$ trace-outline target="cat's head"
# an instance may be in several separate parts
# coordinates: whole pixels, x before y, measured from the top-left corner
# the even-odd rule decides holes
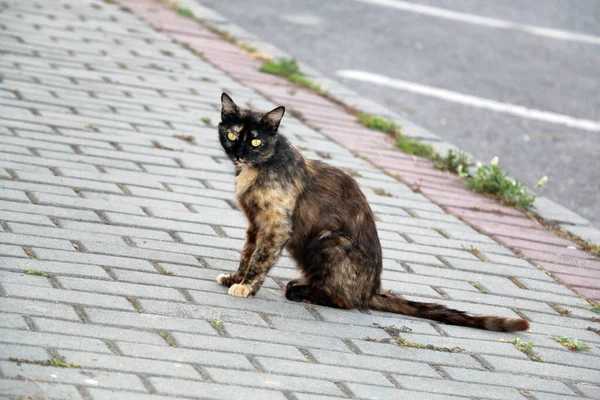
[[[222,121],[218,124],[219,139],[228,157],[237,165],[247,164],[256,166],[266,162],[274,155],[277,144],[277,131],[281,120],[285,112],[285,107],[278,107],[267,113],[261,113],[240,109],[227,94],[223,93],[221,97],[222,106],[221,115]]]

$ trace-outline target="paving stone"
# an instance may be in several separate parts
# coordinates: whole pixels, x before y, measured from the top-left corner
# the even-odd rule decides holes
[[[18,365],[11,362],[0,362],[0,368],[6,378],[11,378],[15,379],[21,376],[27,376],[38,381],[51,383],[55,383],[79,385],[89,387],[102,387],[132,390],[145,391],[145,387],[139,377],[129,374],[99,371],[83,371],[78,369],[56,368],[27,364]]]
[[[8,221],[21,222],[39,225],[54,226],[52,222],[47,216],[31,214],[2,210],[0,210],[0,220]]]
[[[148,260],[129,258],[117,257],[108,255],[68,252],[49,249],[35,249],[35,253],[39,259],[75,263],[99,265],[109,267],[114,267],[125,268],[142,271],[155,271],[155,269]]]
[[[166,302],[155,300],[140,299],[138,302],[145,312],[170,316],[186,318],[196,318],[212,320],[216,318],[228,322],[234,322],[260,326],[267,326],[266,322],[260,317],[258,313],[245,311],[241,311],[233,309],[224,309],[217,307],[191,304]]]
[[[113,224],[118,225],[132,226],[136,228],[148,228],[196,233],[207,235],[217,235],[209,225],[198,223],[188,223],[181,221],[175,221],[164,219],[134,216],[130,215],[107,212],[106,215]]]
[[[34,214],[40,214],[46,217],[39,220],[47,221],[47,216],[51,216],[61,218],[65,218],[77,220],[97,222],[101,222],[100,218],[92,211],[78,210],[64,209],[56,207],[8,202],[0,201],[0,213],[4,212],[14,212]],[[31,219],[31,223],[36,223],[33,216]],[[16,220],[20,222],[30,222],[26,220]],[[12,213],[11,216],[16,214]]]
[[[167,232],[156,230],[144,229],[140,229],[132,227],[127,227],[81,222],[77,221],[61,220],[61,224],[65,229],[77,231],[88,232],[92,234],[102,233],[119,237],[124,236],[144,238],[167,241],[172,243],[172,239]]]
[[[314,379],[284,375],[243,371],[238,371],[213,368],[206,368],[207,372],[214,381],[218,383],[224,383],[245,386],[252,388],[256,387],[261,388],[276,388],[279,390],[287,390],[311,393],[324,394],[328,394],[342,396],[343,394],[335,384],[326,380]]]
[[[0,316],[0,327],[4,328],[19,329],[29,329],[28,326],[22,316],[13,314],[5,314],[1,313]]]
[[[208,398],[228,400],[237,396],[243,391],[244,399],[283,400],[287,398],[281,393],[274,391],[262,389],[251,388],[244,386],[234,386],[230,383],[220,384],[163,378],[150,378],[150,382],[159,392],[181,396],[194,396],[201,393]]]
[[[21,359],[33,361],[44,361],[49,359],[49,355],[42,347],[24,346],[21,344],[7,344],[4,341],[0,347],[0,359],[7,360],[13,358],[17,359]]]
[[[52,284],[46,277],[26,274],[25,271],[13,272],[9,272],[4,270],[0,270],[0,282],[7,283],[17,284],[31,286],[38,286],[48,288],[52,288]]]
[[[86,313],[92,323],[121,327],[130,327],[140,329],[167,331],[177,331],[195,333],[203,335],[217,335],[217,332],[210,326],[209,322],[201,319],[194,319],[178,318],[152,314],[144,314],[87,308]]]
[[[0,232],[0,243],[5,244],[9,244],[23,246],[35,246],[51,248],[69,251],[75,251],[72,243],[66,240],[62,240],[49,238],[32,237],[27,235],[23,235],[11,233],[6,233]]]
[[[0,312],[5,312],[28,315],[35,315],[52,317],[73,320],[79,320],[79,318],[72,307],[64,304],[56,304],[38,301],[26,300],[3,297],[0,303]]]
[[[134,310],[133,306],[123,297],[105,295],[87,292],[51,288],[35,287],[35,290],[28,290],[29,286],[18,284],[2,283],[2,286],[8,296],[17,297],[26,297],[34,299],[77,305],[103,307],[114,309],[129,310]]]
[[[196,348],[214,351],[225,352],[230,352],[246,354],[252,354],[258,356],[266,356],[305,361],[305,357],[296,347],[272,343],[263,343],[254,341],[229,338],[218,336],[201,336],[196,334],[174,333],[172,335],[180,347],[191,348]]]
[[[394,398],[411,398],[427,400],[445,400],[456,399],[454,395],[449,395],[430,393],[412,391],[393,388],[387,388],[378,386],[374,386],[355,383],[347,383],[346,385],[359,399],[380,400]]]
[[[69,336],[56,334],[8,329],[1,329],[0,332],[2,335],[0,341],[6,343],[21,344],[35,346],[41,346],[79,350],[88,350],[103,353],[109,353],[108,349],[102,341],[96,339],[80,338],[76,340]]]
[[[2,245],[2,247],[0,247],[0,256],[5,257],[11,257],[24,258],[28,257],[27,252],[26,254],[23,248],[24,247],[19,246],[9,245]]]
[[[141,298],[151,298],[184,302],[185,298],[175,289],[167,288],[156,286],[143,285],[130,283],[101,280],[93,280],[81,278],[65,277],[59,277],[58,280],[64,289],[79,290],[132,297]]]
[[[115,340],[166,346],[167,345],[163,338],[157,333],[127,329],[123,329],[106,326],[77,323],[60,320],[54,320],[46,318],[32,318],[32,320],[38,330],[45,332],[59,333],[65,335],[69,335],[79,337],[85,337],[101,339]]]
[[[16,398],[17,396],[23,398],[36,396],[43,394],[46,399],[68,399],[72,400],[83,399],[76,387],[71,385],[53,384],[23,381],[22,379],[14,380],[4,379],[0,379],[0,388],[2,388],[2,394]]]
[[[577,384],[576,387],[586,396],[590,398],[600,398],[600,387],[598,386],[594,386],[587,384],[582,384],[584,383],[580,384]]]
[[[573,395],[574,392],[565,384],[555,379],[544,379],[530,376],[516,375],[511,373],[493,372],[459,368],[447,367],[442,367],[442,370],[452,379],[458,381],[504,386],[518,389],[529,390],[536,390],[566,395]]]
[[[436,373],[432,376],[430,367],[423,364],[416,364],[411,361],[440,365],[460,366],[466,368],[481,369],[481,365],[474,360],[470,355],[466,354],[402,347],[398,346],[393,343],[379,343],[360,340],[351,341],[364,355],[357,356],[318,350],[310,350],[314,357],[320,362],[333,364],[343,360],[342,365],[360,365],[365,368],[380,370],[387,366],[389,372],[405,373],[409,375],[439,377]],[[406,362],[400,362],[396,360],[406,360]],[[430,343],[425,341],[425,345]]]
[[[110,277],[105,270],[99,266],[89,265],[71,264],[49,261],[42,261],[28,258],[24,259],[20,258],[4,257],[0,257],[0,268],[20,272],[29,269],[42,271],[48,274],[66,275],[70,275],[101,278],[107,279]]]
[[[107,369],[121,372],[137,374],[146,374],[168,376],[178,377],[192,379],[199,379],[200,375],[191,365],[168,361],[154,360],[151,362],[143,362],[138,358],[111,355],[78,351],[59,350],[59,354],[64,357],[69,361],[82,366],[85,369]]]

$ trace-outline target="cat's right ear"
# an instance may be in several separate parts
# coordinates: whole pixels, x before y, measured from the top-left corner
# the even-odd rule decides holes
[[[222,107],[221,113],[221,117],[223,121],[239,116],[239,110],[237,106],[228,94],[222,93],[221,99]]]

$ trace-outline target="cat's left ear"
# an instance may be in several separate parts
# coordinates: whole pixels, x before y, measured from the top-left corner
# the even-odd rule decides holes
[[[280,106],[267,113],[262,117],[261,122],[266,125],[274,131],[278,129],[280,122],[284,115],[285,111],[285,107]]]
[[[221,116],[223,120],[236,117],[239,115],[239,110],[237,106],[231,98],[227,93],[222,93],[221,99],[222,105]]]

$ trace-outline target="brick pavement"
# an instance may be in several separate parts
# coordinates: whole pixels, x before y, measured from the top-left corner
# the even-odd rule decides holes
[[[157,3],[122,1],[170,34],[178,36],[220,68],[230,53],[227,74],[114,4],[88,0],[49,2],[5,0],[0,2],[0,70],[2,74],[0,122],[0,396],[87,399],[252,398],[299,399],[346,398],[484,398],[503,399],[600,398],[600,325],[584,300],[499,243],[456,218],[423,195],[442,186],[449,200],[460,200],[460,185],[433,173],[419,194],[331,139],[340,125],[348,132],[338,140],[366,151],[382,137],[357,127],[334,106],[300,91],[293,97],[277,78],[247,71],[257,64],[210,32]],[[282,256],[256,299],[232,298],[214,280],[219,273],[235,269],[243,240],[244,218],[233,202],[233,172],[229,161],[224,158],[213,126],[219,118],[219,95],[224,89],[237,101],[264,110],[276,105],[255,90],[257,86],[274,100],[286,105],[304,103],[315,111],[302,113],[321,129],[320,133],[288,113],[281,130],[309,156],[353,172],[378,215],[385,260],[384,286],[415,300],[435,301],[477,313],[489,313],[532,320],[531,332],[509,335],[450,326],[378,312],[366,314],[286,302],[280,288],[296,274],[290,258]],[[398,161],[388,167],[416,174],[413,159],[375,147],[370,161]],[[575,262],[570,253],[560,256],[534,247],[531,258],[558,266]],[[555,335],[577,338],[592,346],[587,352],[572,353],[551,338]],[[515,337],[532,342],[543,363],[534,362],[509,343]],[[390,343],[389,325],[397,327],[402,338],[434,349],[403,347]],[[65,369],[35,364],[61,355],[82,369]],[[576,267],[586,271],[596,270],[592,261],[579,256]],[[515,214],[511,232],[537,228],[515,228],[527,220]],[[472,244],[482,252],[481,258],[464,249]],[[47,276],[26,275],[25,270],[39,270]],[[426,174],[427,163],[416,162]]]

